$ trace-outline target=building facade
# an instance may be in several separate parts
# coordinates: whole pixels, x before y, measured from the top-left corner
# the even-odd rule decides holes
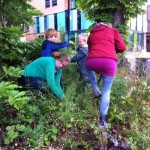
[[[74,33],[77,32],[79,33],[86,30],[87,29],[92,25],[92,22],[86,19],[84,13],[78,10],[75,5],[75,0],[32,0],[30,4],[39,10],[44,14],[41,16],[33,16],[34,24],[32,28],[31,25],[28,29],[28,32],[26,32],[26,41],[34,40],[36,36],[37,37],[42,36],[46,29],[50,28],[54,28],[58,31],[62,31],[66,33],[67,33],[68,29],[70,32],[70,36],[73,37]],[[136,51],[141,52],[139,51],[145,50],[146,52],[150,52],[150,0],[148,0],[146,4],[143,8],[146,12],[145,14],[141,14],[136,16],[136,18],[131,20],[128,24],[131,32],[129,38],[130,42],[129,46],[128,51]],[[70,4],[69,9],[70,7],[69,17],[68,14],[68,1]],[[68,16],[69,18],[69,23],[68,20]]]
[[[58,31],[62,31],[66,33],[67,33],[69,27],[70,29],[70,36],[72,37],[75,32],[80,32],[84,31],[89,28],[89,26],[93,23],[88,20],[85,17],[84,13],[78,10],[75,5],[75,0],[70,0],[70,12],[69,23],[68,20],[68,0],[32,0],[31,5],[40,10],[43,14],[42,16],[35,16],[33,17],[34,21],[34,26],[29,28],[28,32],[26,34],[26,39],[27,41],[32,40],[36,37],[43,35],[44,31],[49,28],[53,28]],[[70,23],[70,26],[67,24]]]
[[[130,69],[140,75],[143,71],[150,79],[150,0],[148,0],[146,4],[142,8],[147,12],[139,15],[137,15],[137,17],[131,20],[128,25],[129,25],[130,31],[129,41],[129,45],[126,53],[125,56],[130,65]]]

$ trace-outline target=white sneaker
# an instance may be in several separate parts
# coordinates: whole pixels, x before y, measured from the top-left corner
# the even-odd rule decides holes
[[[101,124],[99,124],[99,127],[100,129],[105,128],[110,128],[111,127],[111,123],[109,123],[105,121],[104,120],[103,125]]]

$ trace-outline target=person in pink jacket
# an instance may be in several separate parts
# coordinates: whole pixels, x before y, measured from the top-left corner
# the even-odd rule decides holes
[[[87,58],[86,63],[86,67],[96,72],[101,75],[102,83],[102,95],[100,105],[99,107],[100,111],[99,118],[99,122],[101,127],[108,127],[109,123],[106,120],[106,118],[108,111],[110,100],[110,95],[112,84],[116,74],[117,68],[117,64],[118,58],[117,53],[121,53],[125,51],[126,47],[126,45],[118,30],[114,28],[113,29],[111,24],[106,22],[100,22],[95,25],[92,29],[89,36],[88,41],[88,49],[89,49]]]

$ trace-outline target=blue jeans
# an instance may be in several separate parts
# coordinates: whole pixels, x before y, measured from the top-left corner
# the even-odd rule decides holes
[[[42,78],[36,77],[26,77],[22,76],[22,77],[18,79],[18,84],[24,88],[26,89],[35,90],[40,90],[42,92],[46,92],[48,88],[47,85],[46,81],[41,79]]]
[[[102,95],[100,104],[99,109],[100,109],[100,113],[102,116],[105,115],[103,116],[107,115],[108,110],[110,101],[110,94],[113,81],[115,77],[108,76],[104,75],[101,75],[102,83]]]
[[[95,96],[100,95],[98,94],[102,94],[101,93],[98,86],[97,81],[96,75],[95,75],[94,71],[90,70],[91,69],[86,69],[87,76],[90,83],[91,84],[94,91]]]

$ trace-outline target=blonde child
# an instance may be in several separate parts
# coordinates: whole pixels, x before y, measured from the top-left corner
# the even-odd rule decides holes
[[[94,97],[99,97],[101,96],[101,92],[100,92],[97,84],[97,80],[95,75],[93,71],[92,71],[87,68],[86,69],[85,62],[87,57],[88,51],[88,47],[87,43],[88,35],[85,33],[81,33],[78,37],[78,43],[77,54],[71,58],[71,63],[76,62],[77,62],[77,64],[80,74],[80,79],[82,80],[86,80],[88,79],[92,86],[94,90]],[[87,83],[86,82],[85,87],[87,87]]]

